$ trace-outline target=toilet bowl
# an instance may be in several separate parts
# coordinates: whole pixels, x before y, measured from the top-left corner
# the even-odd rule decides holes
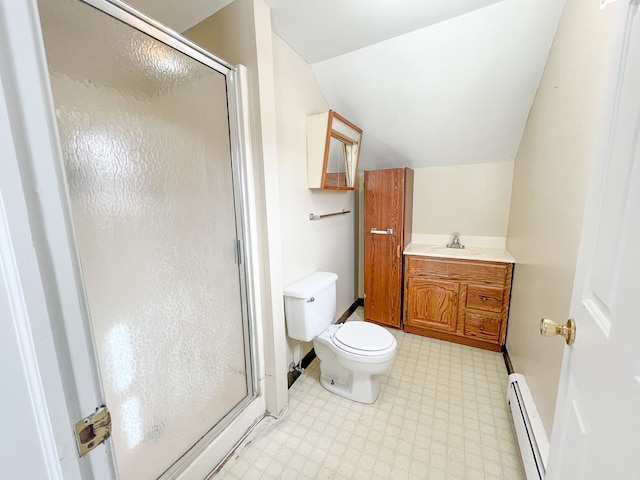
[[[380,392],[380,377],[391,368],[396,355],[397,345],[396,338],[381,326],[360,321],[354,321],[339,325],[330,325],[313,340],[314,347],[316,354],[320,360],[320,381],[325,389],[349,399],[364,403],[374,403]],[[352,341],[357,337],[357,341]]]
[[[336,309],[336,286],[337,274],[328,272],[316,272],[287,286],[284,291],[286,319],[289,337],[303,341],[313,341],[315,352],[320,361],[320,382],[323,387],[333,393],[355,401],[369,404],[375,402],[380,392],[380,377],[391,368],[396,354],[397,344],[395,337],[384,328],[375,324],[359,321],[348,322],[343,324],[332,324]]]

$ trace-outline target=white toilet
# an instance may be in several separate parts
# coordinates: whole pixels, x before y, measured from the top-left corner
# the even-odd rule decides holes
[[[362,321],[354,321],[341,324],[332,324],[336,309],[336,274],[327,272],[315,272],[287,286],[284,290],[286,319],[289,337],[303,341],[313,341],[315,352],[320,361],[321,383],[323,387],[331,392],[352,400],[369,404],[374,403],[380,393],[380,376],[389,370],[396,355],[397,343],[395,337],[383,327]]]

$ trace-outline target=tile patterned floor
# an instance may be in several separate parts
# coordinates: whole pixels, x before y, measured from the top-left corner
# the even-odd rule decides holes
[[[317,358],[290,389],[289,406],[280,419],[266,418],[254,429],[218,473],[215,479],[430,479],[501,479],[516,480],[525,479],[506,400],[507,374],[501,354],[391,330],[398,342],[398,353],[391,371],[384,377],[380,396],[373,405],[360,404],[329,393],[319,385],[319,366]],[[350,320],[362,319],[360,308]]]

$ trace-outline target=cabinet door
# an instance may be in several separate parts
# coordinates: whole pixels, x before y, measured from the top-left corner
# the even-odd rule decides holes
[[[451,333],[455,333],[457,325],[458,308],[459,283],[439,280],[430,280],[409,278],[408,283],[406,303],[406,316],[404,323],[408,325]]]
[[[405,168],[365,172],[364,193],[364,261],[365,319],[376,323],[400,328],[401,322],[402,260],[404,216],[404,202]]]

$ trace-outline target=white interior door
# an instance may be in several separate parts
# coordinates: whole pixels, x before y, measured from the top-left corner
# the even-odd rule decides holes
[[[565,348],[546,479],[555,480],[580,479],[640,479],[640,318],[638,307],[640,260],[640,18],[638,12],[638,0],[626,1],[619,5],[620,19],[618,25],[620,37],[618,57],[610,84],[613,99],[609,121],[603,121],[603,138],[600,158],[596,159],[595,178],[587,207],[570,313],[576,320],[577,329],[575,345]]]

